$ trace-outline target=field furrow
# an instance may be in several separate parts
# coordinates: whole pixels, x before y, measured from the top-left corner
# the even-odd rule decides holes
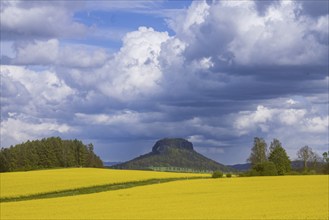
[[[118,170],[106,169],[84,168],[70,168],[66,169],[61,169],[47,170],[23,172],[0,173],[0,179],[1,187],[0,192],[1,198],[12,197],[25,196],[66,190],[103,185],[147,180],[152,179],[177,178],[192,177],[209,177],[209,174],[176,173],[168,172],[141,171],[131,170]]]

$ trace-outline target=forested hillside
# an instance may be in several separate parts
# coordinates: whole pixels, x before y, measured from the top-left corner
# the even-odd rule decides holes
[[[103,165],[101,160],[93,151],[93,144],[85,145],[80,140],[63,140],[58,137],[52,137],[46,139],[30,141],[7,148],[2,148],[0,152],[0,172],[17,171],[49,168],[62,167],[102,167]]]

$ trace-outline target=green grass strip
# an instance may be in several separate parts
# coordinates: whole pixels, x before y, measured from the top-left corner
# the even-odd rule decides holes
[[[80,188],[49,192],[37,194],[28,195],[13,197],[6,197],[0,198],[0,202],[2,203],[6,202],[27,201],[25,200],[41,199],[61,197],[72,196],[102,192],[107,191],[117,190],[147,185],[154,184],[163,183],[180,180],[197,179],[206,178],[208,177],[181,177],[179,178],[171,178],[155,179],[151,179],[139,181],[135,181],[122,183],[117,183],[109,184],[94,186]]]

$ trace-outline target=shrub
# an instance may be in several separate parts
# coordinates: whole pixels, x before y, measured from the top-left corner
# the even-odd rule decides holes
[[[226,176],[227,178],[231,178],[232,176],[232,174],[231,173],[227,173]]]
[[[306,170],[301,173],[303,175],[316,175],[317,174],[315,170]]]
[[[212,178],[222,178],[223,177],[223,173],[220,171],[214,171],[212,175]]]
[[[247,176],[260,176],[261,175],[260,172],[256,171],[258,170],[253,169],[251,170],[248,172],[247,171]]]
[[[322,170],[323,173],[325,174],[329,174],[329,162],[325,162],[327,163],[324,163]]]
[[[257,164],[253,167],[253,171],[254,170],[259,173],[260,176],[273,176],[278,175],[278,174],[275,164],[272,162],[265,162]]]
[[[245,172],[240,172],[236,175],[239,177],[247,177],[247,173]]]
[[[247,171],[241,172],[237,175],[240,177],[248,177],[255,176],[259,176],[259,173],[257,171],[253,170],[249,170]]]
[[[310,170],[309,173],[309,175],[316,175],[317,174],[316,170]]]
[[[290,175],[299,175],[301,174],[297,171],[291,171],[287,174]]]

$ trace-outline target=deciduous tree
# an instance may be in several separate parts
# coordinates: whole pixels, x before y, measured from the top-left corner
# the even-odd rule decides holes
[[[273,162],[279,175],[283,175],[291,170],[291,162],[285,150],[278,139],[274,139],[271,143],[270,148],[269,161]]]
[[[251,153],[247,161],[250,162],[254,167],[256,164],[260,164],[263,163],[267,161],[266,152],[267,154],[267,145],[264,139],[256,137],[254,139],[254,144],[251,150]]]

